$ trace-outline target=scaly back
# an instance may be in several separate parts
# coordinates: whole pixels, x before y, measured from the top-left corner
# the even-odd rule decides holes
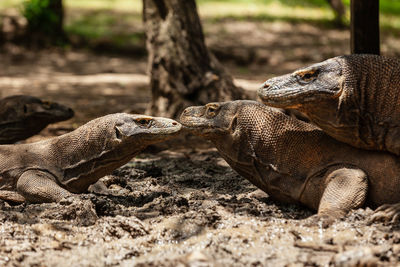
[[[352,105],[345,106],[340,103],[338,107],[341,117],[352,112],[351,108],[355,109],[359,109],[360,116],[367,120],[372,120],[372,122],[386,122],[393,124],[400,125],[399,121],[400,117],[400,61],[394,58],[371,55],[352,55],[348,56],[342,56],[337,58],[342,67],[344,82],[344,89],[345,93],[342,97],[341,102],[348,101]]]
[[[251,105],[243,105],[240,109],[238,115],[238,127],[240,127],[243,137],[248,139],[240,144],[244,147],[240,150],[245,152],[246,146],[252,149],[257,156],[261,161],[275,165],[281,172],[292,175],[306,174],[315,169],[321,167],[321,155],[326,154],[323,150],[336,145],[335,141],[328,137],[319,129],[313,125],[304,122],[293,118],[276,109],[258,103]]]

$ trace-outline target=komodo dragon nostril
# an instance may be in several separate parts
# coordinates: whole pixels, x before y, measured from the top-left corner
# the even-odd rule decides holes
[[[172,122],[172,125],[177,125],[177,123],[176,122]]]

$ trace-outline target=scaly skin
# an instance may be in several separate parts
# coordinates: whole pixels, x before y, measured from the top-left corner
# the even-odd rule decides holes
[[[75,130],[64,135],[39,142],[29,144],[9,145],[0,145],[0,199],[17,202],[27,201],[32,202],[53,202],[76,193],[86,192],[89,186],[97,182],[99,178],[111,173],[115,169],[125,164],[146,147],[151,144],[166,140],[177,134],[181,130],[181,125],[175,121],[170,119],[121,113],[117,113],[98,118],[89,122]]]
[[[73,110],[60,104],[53,102],[43,101],[40,99],[35,97],[24,95],[15,95],[0,100],[0,144],[10,144],[25,139],[38,133],[49,124],[70,119],[74,114]]]
[[[259,90],[258,93],[264,104],[275,107],[296,109],[306,114],[312,122],[336,139],[356,147],[366,149],[388,151],[400,156],[400,61],[396,59],[372,55],[351,55],[336,57],[314,65],[298,70],[293,73],[267,80]]]
[[[182,114],[180,120],[183,126],[193,133],[213,142],[221,155],[233,169],[264,191],[272,198],[285,203],[298,203],[318,211],[318,216],[334,218],[344,216],[348,211],[365,205],[376,207],[385,204],[392,204],[400,202],[400,164],[396,156],[389,153],[358,149],[335,140],[313,125],[288,116],[281,111],[253,101],[240,100],[231,102],[211,103],[204,106],[189,107]],[[391,219],[384,210],[373,219]]]

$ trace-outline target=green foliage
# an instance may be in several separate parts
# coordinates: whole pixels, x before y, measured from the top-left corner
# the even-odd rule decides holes
[[[55,0],[30,0],[23,3],[23,8],[22,12],[23,16],[27,19],[30,30],[36,32],[41,32],[47,34],[54,34],[55,28],[58,29],[56,25],[59,25],[61,18],[56,12],[52,10],[50,6],[50,2]]]

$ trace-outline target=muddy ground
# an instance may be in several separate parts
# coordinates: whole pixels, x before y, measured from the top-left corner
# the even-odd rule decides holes
[[[328,265],[343,266],[395,266],[400,264],[400,224],[368,224],[371,209],[358,209],[326,229],[316,225],[309,226],[304,219],[315,213],[302,207],[284,205],[271,201],[268,196],[235,173],[209,144],[194,140],[183,145],[171,143],[166,151],[153,147],[103,179],[110,190],[110,195],[85,194],[58,203],[13,205],[0,201],[0,266],[115,266],[243,266],[324,266]],[[71,106],[77,114],[72,120],[52,125],[39,135],[28,140],[32,142],[69,131],[95,117],[114,112],[132,112],[143,113],[150,98],[146,73],[146,57],[138,55],[117,55],[97,54],[82,50],[59,50],[33,51],[7,44],[0,52],[0,97],[16,94],[31,94]],[[278,22],[238,22],[226,20],[216,25],[206,23],[207,43],[221,58],[240,84],[249,90],[254,90],[266,78],[336,55],[348,53],[348,31],[317,27],[304,24],[293,24]],[[387,35],[384,39],[383,50],[385,54],[399,55],[397,36]]]

